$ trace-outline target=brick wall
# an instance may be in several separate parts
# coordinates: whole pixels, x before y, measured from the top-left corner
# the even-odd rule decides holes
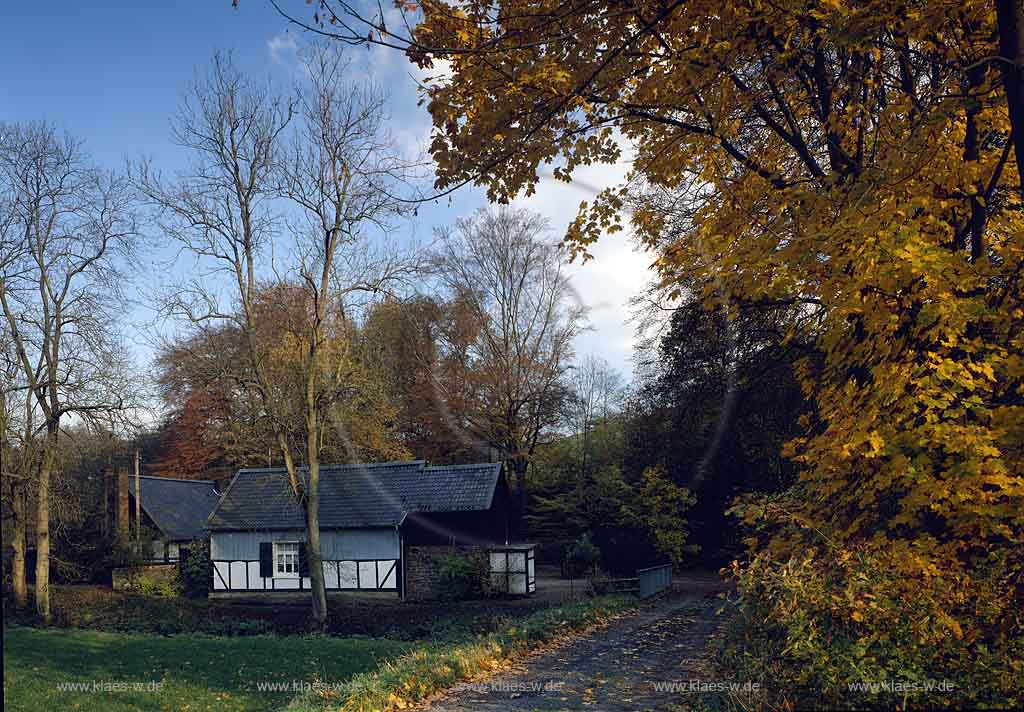
[[[409,600],[432,600],[441,598],[445,591],[441,579],[441,561],[449,554],[455,552],[467,554],[477,547],[440,545],[438,546],[405,546],[405,597]]]

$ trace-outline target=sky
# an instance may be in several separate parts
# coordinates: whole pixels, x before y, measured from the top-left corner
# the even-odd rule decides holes
[[[0,121],[48,120],[84,141],[96,164],[122,169],[127,161],[146,157],[167,174],[183,166],[184,154],[170,142],[169,121],[196,69],[205,70],[215,50],[232,50],[237,65],[256,78],[269,78],[285,87],[299,79],[297,50],[314,39],[279,16],[268,0],[242,0],[235,9],[230,0],[179,0],[155,3],[117,0],[86,2],[58,1],[7,3],[0,28]],[[627,301],[649,280],[648,258],[636,252],[622,233],[602,239],[591,251],[596,259],[567,267],[578,297],[590,310],[591,329],[577,340],[577,354],[601,356],[630,378],[634,335]],[[425,148],[431,126],[425,107],[417,106],[416,68],[392,49],[356,47],[347,50],[355,74],[372,77],[390,93],[391,132],[406,149]],[[541,182],[535,195],[515,202],[548,217],[555,237],[561,237],[581,202],[592,195],[589,185],[600,189],[617,181],[629,167],[624,163],[616,166],[588,166],[579,171],[580,182],[568,185],[548,179]],[[422,206],[414,222],[399,229],[421,238],[486,204],[484,192],[468,185],[449,198]],[[153,250],[133,288],[138,298],[129,315],[135,351],[143,369],[153,352],[143,335],[154,317],[142,297],[146,287],[167,274],[163,262],[168,250]],[[304,0],[282,0],[282,6],[302,17],[312,12]],[[159,242],[155,225],[142,226]]]

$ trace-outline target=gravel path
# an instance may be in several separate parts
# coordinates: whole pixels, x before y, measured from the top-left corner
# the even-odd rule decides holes
[[[678,709],[697,699],[678,689],[658,689],[664,686],[702,679],[707,642],[722,622],[714,613],[720,603],[712,591],[688,594],[674,594],[588,631],[582,635],[530,655],[514,668],[484,680],[456,687],[429,707],[429,712],[514,712],[593,709],[605,712]]]

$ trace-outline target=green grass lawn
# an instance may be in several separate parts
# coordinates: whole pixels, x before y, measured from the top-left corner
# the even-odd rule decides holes
[[[168,636],[12,627],[4,631],[4,703],[8,711],[71,710],[118,712],[130,710],[237,711],[269,710],[281,707],[297,694],[293,690],[269,691],[257,689],[260,684],[342,683],[357,673],[374,669],[379,661],[399,655],[412,647],[409,643],[381,639],[292,636],[217,637],[195,634]],[[91,687],[87,691],[66,689],[69,682]],[[143,689],[133,689],[137,682]]]

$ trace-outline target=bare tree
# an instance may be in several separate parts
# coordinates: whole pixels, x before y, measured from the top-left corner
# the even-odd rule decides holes
[[[495,210],[482,209],[469,218],[458,220],[454,229],[443,236],[443,251],[439,258],[439,274],[446,289],[472,313],[479,330],[469,349],[460,350],[469,377],[437,384],[442,388],[462,387],[471,391],[467,395],[444,394],[468,404],[465,423],[472,434],[503,454],[515,474],[520,511],[525,501],[527,469],[543,434],[558,424],[567,393],[565,377],[573,356],[573,341],[585,326],[586,310],[575,297],[564,269],[566,263],[560,249],[547,238],[547,222],[540,216],[521,209],[503,208]]]
[[[10,332],[4,319],[0,349],[2,383],[0,381],[0,466],[3,507],[3,520],[5,534],[9,531],[12,550],[11,575],[15,605],[19,608],[27,607],[26,555],[28,490],[37,448],[34,435],[33,404]],[[13,266],[16,225],[14,208],[17,195],[13,184],[4,179],[0,199],[0,253],[5,261],[0,266],[4,272]]]
[[[37,460],[38,442],[35,433],[33,398],[25,386],[25,380],[4,321],[2,352],[2,391],[0,395],[0,459],[4,530],[10,532],[9,540],[12,548],[11,577],[15,604],[19,609],[27,607],[26,558],[28,514],[28,495]]]
[[[297,87],[300,121],[280,169],[280,193],[299,208],[302,217],[289,227],[297,259],[297,271],[309,308],[302,358],[303,397],[308,477],[303,485],[284,437],[280,442],[293,491],[305,507],[314,616],[322,623],[327,616],[319,528],[319,480],[321,429],[327,424],[330,411],[349,387],[343,371],[329,361],[328,321],[332,312],[344,314],[358,294],[382,293],[415,274],[416,265],[392,245],[371,241],[369,232],[388,233],[392,220],[401,214],[404,204],[394,197],[395,187],[407,181],[410,165],[399,155],[385,129],[385,95],[372,84],[353,84],[343,81],[349,67],[337,50],[315,45],[305,57],[310,81]]]
[[[123,303],[123,266],[134,254],[136,232],[131,193],[123,177],[92,167],[80,144],[46,124],[0,125],[0,176],[4,215],[0,215],[0,303],[4,317],[4,337],[12,344],[27,398],[24,431],[41,437],[35,482],[37,556],[35,597],[38,614],[47,621],[51,618],[49,594],[51,479],[57,459],[63,419],[89,421],[124,409],[128,358],[116,328],[115,314]]]
[[[604,359],[593,355],[588,355],[572,369],[570,381],[571,394],[566,403],[566,418],[568,427],[577,440],[577,455],[581,471],[585,476],[590,450],[592,433],[596,425],[620,411],[625,395],[625,388],[621,374]]]
[[[351,385],[329,346],[330,326],[363,295],[382,292],[411,274],[415,267],[393,247],[374,240],[401,212],[401,202],[392,195],[407,166],[393,150],[384,129],[384,99],[376,88],[343,82],[346,65],[335,51],[316,47],[307,56],[308,77],[296,87],[296,100],[288,102],[246,78],[225,56],[215,55],[211,76],[195,82],[174,126],[175,140],[192,153],[192,167],[168,185],[144,165],[138,173],[138,185],[159,210],[164,231],[198,259],[198,277],[165,296],[164,310],[200,328],[211,322],[232,322],[242,335],[249,360],[236,375],[237,382],[257,392],[286,466],[291,490],[302,507],[306,519],[313,616],[322,624],[327,616],[319,531],[319,469],[323,428],[330,423],[329,414]],[[303,290],[298,300],[306,316],[299,326],[289,326],[301,351],[300,370],[304,449],[300,459],[289,437],[296,393],[273,369],[273,353],[278,346],[261,323],[259,293],[270,285]],[[288,236],[275,244],[272,259],[264,259],[276,233]],[[221,303],[226,274],[232,305]],[[308,464],[305,477],[296,463],[302,459]],[[288,220],[274,211],[288,212]]]

